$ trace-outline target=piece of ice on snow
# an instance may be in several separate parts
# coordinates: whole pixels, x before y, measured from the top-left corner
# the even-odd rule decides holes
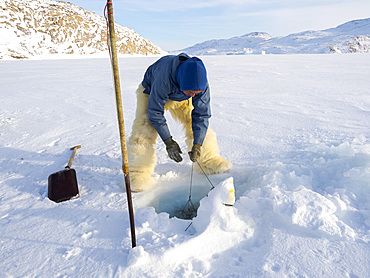
[[[232,206],[235,202],[235,191],[232,176],[219,184],[212,190],[209,193],[207,197],[203,198],[200,202],[200,207],[198,208],[197,217],[195,217],[193,221],[194,227],[196,231],[201,232],[213,226],[217,226],[225,231],[234,231],[242,228],[245,224],[238,216],[235,212],[235,210]]]

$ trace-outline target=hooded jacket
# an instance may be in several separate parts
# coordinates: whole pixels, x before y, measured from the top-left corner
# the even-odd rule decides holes
[[[148,111],[149,119],[162,139],[164,141],[171,137],[169,129],[164,116],[164,106],[168,100],[179,101],[187,100],[191,97],[186,95],[181,91],[176,74],[176,72],[181,64],[190,58],[187,54],[182,53],[178,55],[168,55],[161,58],[149,67],[146,72],[143,79],[142,84],[145,89],[144,93],[149,94]],[[192,99],[192,104],[194,107],[191,114],[192,120],[192,126],[194,142],[192,143],[202,145],[209,125],[209,118],[211,117],[210,104],[210,90],[207,82],[205,79],[205,89],[200,93],[195,95]],[[177,73],[181,75],[181,71]]]

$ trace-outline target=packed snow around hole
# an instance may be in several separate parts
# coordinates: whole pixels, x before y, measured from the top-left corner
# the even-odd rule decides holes
[[[153,190],[133,195],[137,241],[137,247],[132,250],[126,196],[124,190],[113,87],[109,59],[17,61],[0,61],[0,277],[287,277],[368,277],[370,273],[369,255],[370,201],[370,143],[369,55],[307,55],[221,56],[203,57],[208,72],[212,98],[211,126],[217,134],[220,152],[235,165],[229,173],[209,176],[216,187],[213,191],[203,174],[194,173],[192,195],[198,208],[196,217],[187,220],[174,216],[189,198],[191,162],[184,154],[184,161],[178,164],[168,159],[163,142],[157,141],[158,164],[155,178],[158,184]],[[158,58],[152,57],[119,59],[126,132],[130,133],[136,107],[135,91],[147,67]],[[69,159],[71,146],[81,145],[73,164],[79,182],[80,198],[57,204],[47,199],[47,179],[49,175],[63,169]],[[216,194],[232,179],[236,196],[234,207],[225,206],[221,194]],[[186,148],[182,129],[166,115],[172,132],[185,153]]]

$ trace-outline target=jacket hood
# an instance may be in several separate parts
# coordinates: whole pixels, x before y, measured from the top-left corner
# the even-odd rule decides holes
[[[176,71],[176,78],[179,85],[181,91],[192,90],[202,90],[202,91],[206,88],[207,82],[207,76],[206,69],[203,63],[198,57],[193,57],[180,64]]]

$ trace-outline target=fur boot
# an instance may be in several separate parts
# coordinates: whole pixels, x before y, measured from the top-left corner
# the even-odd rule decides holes
[[[140,84],[136,92],[137,96],[137,106],[135,119],[133,123],[132,132],[128,142],[128,154],[130,173],[130,182],[132,191],[142,191],[150,189],[155,183],[152,175],[157,162],[155,151],[155,146],[158,135],[155,129],[150,122],[148,115],[148,105],[149,95],[143,93],[144,89],[142,85]]]

